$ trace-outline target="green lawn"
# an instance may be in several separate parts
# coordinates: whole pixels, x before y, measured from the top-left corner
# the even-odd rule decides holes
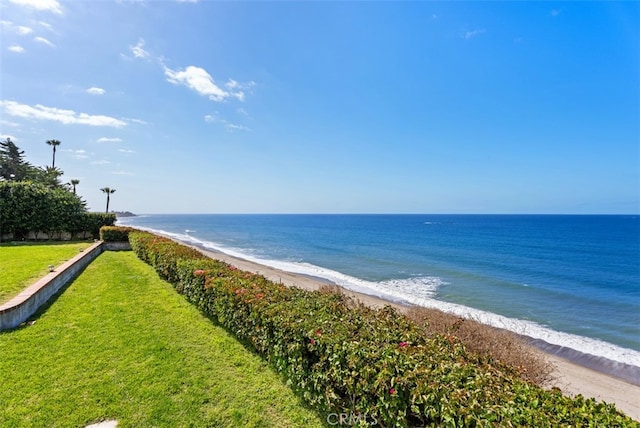
[[[49,272],[48,265],[57,266],[77,255],[80,248],[85,249],[92,244],[88,242],[76,242],[74,243],[49,243],[45,244],[39,243],[6,243],[0,244],[0,304],[5,303],[25,288]]]
[[[224,330],[204,317],[172,289],[171,285],[159,279],[152,268],[140,262],[132,252],[105,252],[97,258],[31,326],[0,334],[0,427],[82,427],[101,420],[117,419],[120,427],[311,427],[324,425],[316,414],[301,405],[299,400],[275,373],[256,355],[248,351]]]

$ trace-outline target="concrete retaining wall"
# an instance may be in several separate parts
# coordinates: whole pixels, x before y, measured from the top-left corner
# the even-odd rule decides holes
[[[110,251],[126,251],[131,250],[131,246],[129,242],[125,241],[126,242],[105,242],[104,244],[105,250]]]
[[[102,242],[98,242],[85,249],[84,251],[55,269],[55,271],[50,273],[27,288],[7,303],[0,305],[0,330],[15,328],[28,319],[43,304],[52,296],[73,279],[90,263],[108,247]]]

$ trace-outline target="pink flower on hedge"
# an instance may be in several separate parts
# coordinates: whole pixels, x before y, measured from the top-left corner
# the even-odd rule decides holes
[[[398,346],[400,347],[404,347],[408,345],[408,342],[404,341],[400,341]]]
[[[256,296],[257,299],[261,299],[265,296],[261,293],[258,293]]]
[[[206,271],[202,269],[198,269],[193,272],[193,274],[196,276],[202,276],[206,274]]]
[[[389,392],[391,395],[395,394],[396,391],[395,388],[390,388]]]
[[[321,329],[317,329],[319,330],[316,330],[316,335],[320,336],[321,334],[322,336],[322,332]]]
[[[316,341],[314,339],[310,339],[310,343],[311,345],[315,345],[316,343]]]

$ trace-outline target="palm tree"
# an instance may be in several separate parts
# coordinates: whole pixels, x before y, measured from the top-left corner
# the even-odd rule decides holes
[[[53,150],[53,157],[52,164],[52,168],[55,168],[55,161],[56,147],[60,145],[62,143],[59,141],[54,139],[52,140],[48,140],[47,139],[46,144],[52,146]]]
[[[73,188],[73,193],[76,194],[76,184],[77,186],[80,182],[81,181],[77,179],[73,179],[69,181]]]
[[[100,189],[102,192],[107,194],[106,213],[108,213],[109,204],[110,198],[110,194],[114,193],[116,190],[117,189],[112,189],[108,187],[107,187]]]

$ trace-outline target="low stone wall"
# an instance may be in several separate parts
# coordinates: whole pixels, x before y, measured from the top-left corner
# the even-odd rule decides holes
[[[52,296],[73,279],[90,263],[108,247],[102,242],[96,242],[72,259],[64,263],[53,271],[30,286],[8,302],[4,304],[0,305],[0,330],[15,328],[25,321],[38,310],[39,307],[43,304]]]

